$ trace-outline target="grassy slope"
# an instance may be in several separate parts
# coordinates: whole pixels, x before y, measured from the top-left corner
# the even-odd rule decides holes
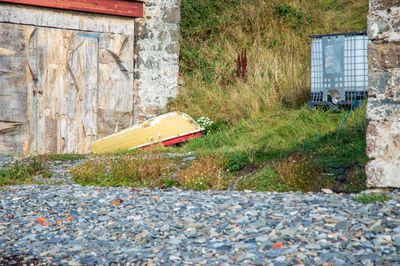
[[[193,139],[181,147],[153,149],[147,152],[135,151],[124,153],[116,158],[114,154],[90,158],[70,171],[76,182],[84,185],[131,186],[165,186],[174,185],[189,189],[225,189],[235,185],[237,189],[272,190],[318,190],[325,187],[355,191],[363,188],[365,157],[365,105],[351,113],[345,125],[341,127],[347,112],[336,113],[307,109],[305,103],[309,97],[309,62],[310,40],[307,35],[361,30],[365,29],[365,17],[368,1],[324,0],[263,1],[259,0],[182,0],[182,43],[181,65],[183,86],[178,98],[170,102],[169,109],[184,111],[195,117],[208,116],[220,126],[210,134],[200,138]],[[237,55],[245,48],[248,55],[248,70],[246,82],[238,78],[235,68]],[[183,162],[182,158],[176,159],[158,155],[166,151],[195,151],[202,154],[195,160]],[[16,167],[9,169],[2,174],[7,179]],[[339,176],[346,180],[338,181]]]
[[[248,182],[244,187],[256,189],[278,189],[286,186],[270,186],[271,183],[283,183],[283,175],[289,176],[293,173],[283,173],[281,167],[292,168],[300,172],[297,167],[321,167],[320,172],[328,176],[346,175],[347,181],[343,183],[324,184],[352,190],[359,189],[364,177],[363,170],[366,161],[365,150],[365,107],[351,113],[344,127],[339,129],[347,112],[337,114],[318,110],[308,110],[304,105],[309,97],[309,80],[310,42],[309,35],[345,32],[365,30],[368,1],[334,0],[294,0],[290,1],[234,0],[182,0],[181,76],[183,84],[179,98],[170,102],[169,109],[184,111],[195,117],[206,116],[215,121],[223,121],[226,126],[216,133],[189,142],[185,149],[209,153],[217,151],[245,151],[260,170],[254,178],[259,180]],[[248,57],[248,70],[246,83],[237,78],[235,60],[242,49],[246,49]],[[288,163],[287,157],[294,154],[299,157],[297,161],[313,162],[311,166]],[[306,171],[296,179],[305,179],[310,174]]]
[[[202,1],[190,0],[182,0],[182,8],[181,75],[184,82],[179,99],[170,103],[170,108],[184,110],[195,116],[208,116],[215,120],[223,120],[234,123],[241,119],[263,115],[284,107],[299,107],[309,98],[309,78],[310,40],[309,35],[339,32],[365,30],[368,1],[329,0],[289,1],[235,0],[206,0]],[[248,81],[244,83],[237,79],[235,72],[237,55],[243,48],[247,48],[248,60]]]
[[[217,122],[211,134],[191,140],[184,146],[154,149],[145,152],[140,151],[123,152],[117,156],[110,154],[90,157],[83,163],[72,168],[71,172],[76,182],[83,185],[116,186],[178,186],[189,189],[225,189],[235,185],[237,189],[272,190],[280,191],[291,190],[309,191],[327,187],[354,192],[364,188],[364,167],[367,160],[365,153],[365,104],[347,117],[347,112],[336,113],[307,109],[305,104],[309,97],[309,82],[310,40],[307,35],[365,30],[368,0],[294,0],[290,1],[266,0],[182,0],[181,76],[184,85],[178,98],[170,102],[169,109],[184,111],[195,117],[206,116]],[[33,182],[33,175],[49,176],[47,167],[61,160],[78,159],[74,156],[52,155],[26,158],[16,164],[0,169],[0,186]],[[242,49],[246,49],[248,56],[248,70],[246,83],[237,77],[235,60]],[[203,154],[193,161],[159,156],[166,151],[176,152],[185,151],[195,151]],[[348,121],[341,127],[346,117]]]

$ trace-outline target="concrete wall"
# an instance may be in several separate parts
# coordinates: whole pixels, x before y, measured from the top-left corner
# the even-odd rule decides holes
[[[179,60],[180,14],[180,0],[146,0],[144,10],[144,18],[137,20],[136,29],[137,41],[135,49],[136,55],[135,67],[136,71],[135,76],[135,122],[144,120],[164,110],[168,99],[177,95],[178,91]]]
[[[368,17],[368,37],[372,41],[369,46],[368,56],[369,66],[369,98],[367,106],[367,116],[369,123],[367,130],[367,154],[370,160],[366,167],[367,183],[368,187],[400,187],[400,0],[369,0],[370,7]]]

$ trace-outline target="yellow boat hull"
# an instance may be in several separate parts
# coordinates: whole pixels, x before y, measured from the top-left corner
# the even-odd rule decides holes
[[[125,150],[147,147],[158,143],[162,143],[165,145],[173,144],[187,139],[193,137],[199,136],[204,129],[197,124],[191,117],[184,113],[180,112],[171,112],[156,117],[124,130],[95,141],[91,146],[91,151],[97,153],[115,152]]]

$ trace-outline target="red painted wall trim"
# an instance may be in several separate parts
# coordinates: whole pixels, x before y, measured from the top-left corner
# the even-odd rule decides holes
[[[143,2],[140,0],[0,0],[0,2],[4,2],[37,6],[44,7],[61,9],[68,10],[81,11],[113,15],[129,17],[143,17]]]

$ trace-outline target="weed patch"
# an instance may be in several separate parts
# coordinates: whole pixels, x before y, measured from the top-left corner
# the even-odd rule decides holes
[[[107,186],[133,186],[140,187],[144,186],[149,187],[156,187],[166,185],[169,179],[170,174],[173,169],[172,159],[160,155],[152,154],[144,156],[141,156],[126,154],[118,156],[108,156],[104,157],[96,156],[88,159],[78,165],[71,168],[70,172],[75,182],[82,185]]]
[[[249,158],[247,154],[242,152],[231,152],[233,153],[228,153],[224,154],[225,159],[224,162],[225,167],[228,171],[232,172],[234,171],[238,171],[242,169],[250,163]]]
[[[222,190],[228,188],[230,184],[230,179],[224,169],[223,164],[223,157],[220,155],[203,155],[193,161],[189,167],[185,169],[178,172],[176,176],[179,181],[183,189],[206,190]]]
[[[362,203],[370,203],[381,202],[385,202],[392,199],[393,198],[389,195],[382,194],[368,193],[364,193],[366,194],[361,194],[355,197],[355,201]]]
[[[278,175],[283,182],[291,190],[297,191],[299,190],[304,192],[311,191],[318,191],[323,188],[328,188],[334,186],[334,181],[331,177],[324,175],[324,169],[319,165],[315,162],[315,158],[301,154],[292,154],[288,158],[282,159],[276,163],[276,168]]]
[[[259,172],[253,175],[246,176],[239,179],[238,183],[236,187],[237,190],[244,190],[265,191],[272,191],[283,192],[288,190],[287,185],[282,181],[278,175],[276,170],[268,164],[267,166],[263,167]]]
[[[304,13],[296,9],[282,3],[278,3],[275,7],[275,12],[280,16],[285,18],[285,22],[289,24],[291,28],[295,28],[303,24],[304,22]]]
[[[80,160],[85,158],[85,155],[79,154],[49,154],[47,155],[43,155],[48,159],[54,161],[69,161]]]
[[[0,186],[11,185],[16,185],[30,183],[32,182],[32,177],[36,175],[40,174],[45,170],[46,166],[46,158],[42,156],[30,156],[17,160],[14,164],[9,164],[0,169]]]

